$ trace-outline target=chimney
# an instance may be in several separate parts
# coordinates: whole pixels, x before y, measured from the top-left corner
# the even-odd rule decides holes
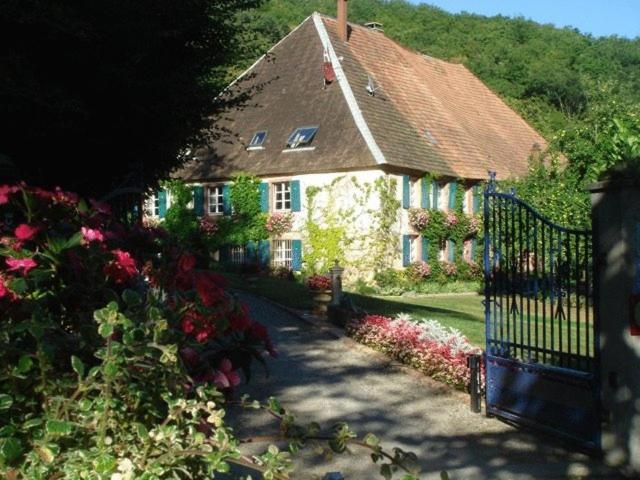
[[[337,0],[337,12],[338,32],[339,38],[344,42],[348,42],[348,35],[347,12],[347,0]]]

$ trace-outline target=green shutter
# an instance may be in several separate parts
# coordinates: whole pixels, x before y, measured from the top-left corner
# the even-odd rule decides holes
[[[270,260],[270,244],[269,240],[260,240],[258,247],[258,260],[259,264],[263,267],[268,267]]]
[[[452,240],[448,240],[448,261],[452,263],[455,261],[455,249],[456,243]]]
[[[480,186],[478,185],[474,185],[473,188],[473,213],[475,214],[479,213],[480,205]]]
[[[424,209],[429,209],[430,207],[430,200],[429,196],[430,192],[430,186],[428,181],[426,178],[422,178],[421,181],[421,207]]]
[[[406,209],[410,208],[410,178],[408,175],[404,175],[403,178],[402,201],[402,206],[405,210]]]
[[[167,190],[163,189],[157,192],[159,204],[159,216],[160,218],[164,218],[166,214],[167,208]]]
[[[296,271],[300,271],[302,267],[302,244],[301,240],[292,240],[292,270]]]
[[[290,183],[291,197],[291,208],[292,212],[300,212],[301,210],[300,186],[300,181],[296,180],[292,180]]]
[[[470,260],[474,262],[476,261],[477,245],[477,240],[478,239],[474,238],[472,240],[471,238],[470,258]]]
[[[204,216],[204,186],[196,186],[193,188],[194,204],[194,210],[197,216]]]
[[[439,186],[437,182],[433,180],[432,184],[433,198],[433,203],[432,207],[434,210],[438,210],[439,206]]]
[[[422,259],[424,262],[428,262],[428,245],[429,241],[427,237],[423,236],[421,238],[421,243]]]
[[[455,204],[457,188],[457,183],[454,181],[450,182],[449,183],[449,202],[448,206],[449,210],[455,210],[456,206]]]
[[[256,242],[252,241],[249,241],[246,246],[246,255],[245,257],[246,263],[253,264],[257,263],[257,246]]]
[[[403,235],[402,244],[402,256],[403,266],[406,267],[410,265],[411,261],[411,244],[410,235]]]
[[[231,201],[230,194],[230,186],[228,185],[223,185],[223,213],[226,215],[230,215],[232,211]]]
[[[265,213],[269,213],[269,184],[264,182],[259,185],[260,191],[260,195],[261,211]]]

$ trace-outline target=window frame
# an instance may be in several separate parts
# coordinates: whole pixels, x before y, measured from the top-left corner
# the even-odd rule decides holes
[[[220,184],[221,185],[213,185],[207,187],[207,211],[208,215],[213,215],[217,216],[220,215],[224,215],[224,185]],[[220,201],[215,204],[218,208],[219,206],[219,211],[214,211],[210,210],[212,206],[211,199],[215,197]],[[219,191],[220,192],[212,196],[212,191]]]
[[[307,126],[296,127],[288,137],[285,146],[285,150],[299,150],[305,148],[316,148],[310,146],[316,136],[319,129],[319,125],[311,125]],[[299,142],[295,143],[292,141],[295,137],[296,133],[302,130],[310,130],[313,129],[313,133],[311,134],[309,139],[303,142]]]
[[[268,131],[266,130],[257,130],[253,135],[251,139],[247,148],[249,150],[265,149],[263,145],[268,135]],[[262,134],[262,140],[258,143],[255,142],[256,138],[261,134]]]
[[[281,267],[293,269],[293,240],[289,239],[280,239],[282,238],[272,240],[272,247],[271,258],[272,266],[276,268]]]
[[[291,181],[282,181],[278,182],[272,182],[272,203],[274,212],[290,212],[292,205],[292,196]],[[278,191],[278,187],[284,185],[287,187],[281,192]],[[282,199],[278,201],[278,195],[280,192],[282,195]],[[279,202],[281,203],[281,207],[277,207]],[[288,192],[288,201],[286,196]],[[287,201],[288,203],[288,209],[287,206]]]

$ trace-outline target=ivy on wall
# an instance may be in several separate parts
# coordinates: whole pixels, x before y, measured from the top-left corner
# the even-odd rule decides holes
[[[397,253],[399,242],[399,232],[394,229],[398,224],[398,211],[401,203],[396,197],[397,181],[388,177],[381,177],[372,183],[359,183],[356,177],[340,176],[325,186],[314,186],[306,188],[307,208],[305,251],[305,271],[310,274],[317,273],[324,273],[338,260],[342,265],[361,272],[374,271],[390,266]],[[364,233],[354,228],[357,218],[356,207],[358,212],[367,207],[374,196],[378,196],[377,208],[369,208],[365,211],[372,219],[372,224]],[[369,253],[353,262],[346,258],[345,251],[349,248]],[[337,207],[338,198],[347,192],[354,207],[343,209]],[[317,197],[322,191],[326,202],[320,207]]]

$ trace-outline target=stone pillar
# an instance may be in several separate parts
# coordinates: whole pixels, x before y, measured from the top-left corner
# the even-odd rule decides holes
[[[619,466],[633,474],[640,474],[640,322],[640,231],[640,179],[599,182],[590,187],[594,233],[595,267],[595,299],[600,328],[600,370],[602,390],[602,401],[605,424],[603,429],[602,444],[605,461],[612,465]]]
[[[335,260],[335,265],[331,268],[330,272],[332,283],[332,299],[330,305],[336,307],[340,306],[342,299],[342,277],[344,270],[339,264],[338,260]]]

